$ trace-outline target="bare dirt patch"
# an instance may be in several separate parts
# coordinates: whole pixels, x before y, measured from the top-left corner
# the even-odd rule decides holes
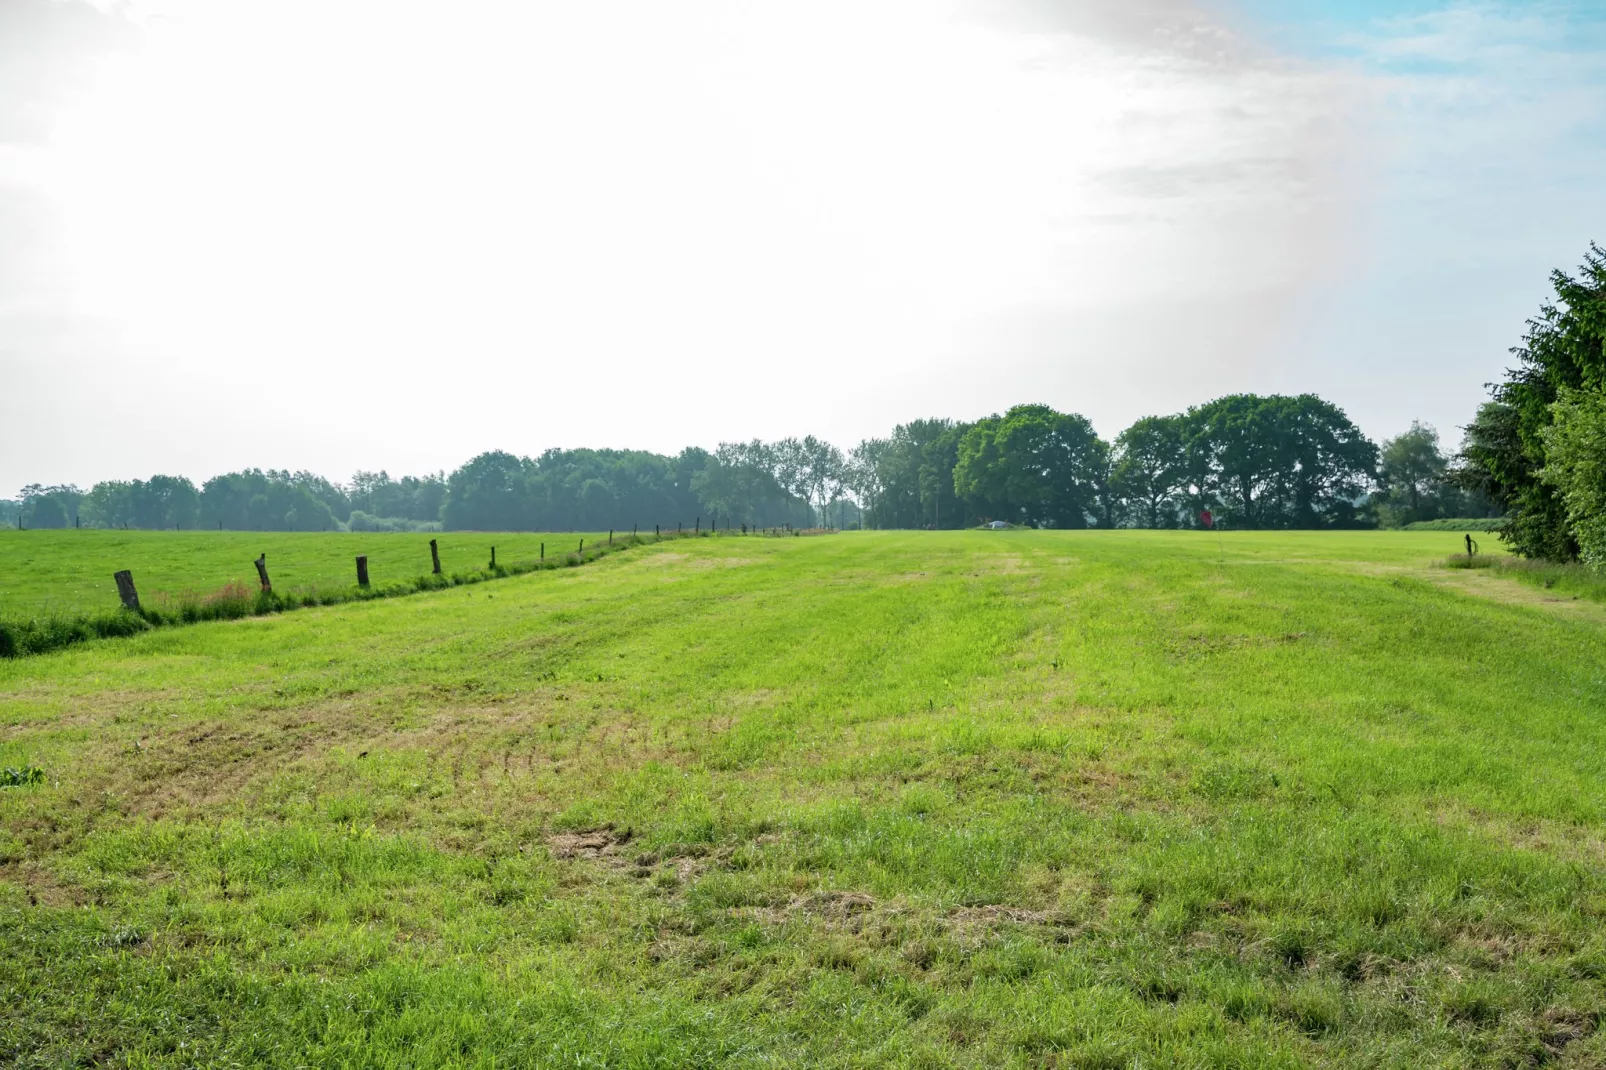
[[[621,865],[630,864],[623,857],[623,850],[633,837],[629,830],[617,831],[606,827],[592,830],[553,833],[545,839],[554,858],[566,860],[579,858]]]

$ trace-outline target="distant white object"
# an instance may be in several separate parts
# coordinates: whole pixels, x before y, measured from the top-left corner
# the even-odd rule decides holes
[[[991,529],[998,530],[1008,529],[1009,525],[1008,523],[1000,520],[991,521],[987,526]]]

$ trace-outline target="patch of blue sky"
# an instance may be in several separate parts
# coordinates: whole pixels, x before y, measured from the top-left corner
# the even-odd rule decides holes
[[[1394,74],[1464,73],[1482,65],[1491,47],[1534,48],[1573,54],[1606,54],[1606,4],[1598,0],[1412,0],[1221,0],[1225,9],[1249,21],[1258,36],[1285,52],[1312,58],[1348,59]]]

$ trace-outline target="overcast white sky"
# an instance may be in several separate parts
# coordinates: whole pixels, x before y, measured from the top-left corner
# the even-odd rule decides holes
[[[308,468],[340,480],[359,467],[411,473],[454,467],[481,450],[613,445],[668,451],[730,439],[813,433],[847,446],[921,415],[973,418],[1030,400],[1085,414],[1110,438],[1132,420],[1236,391],[1323,393],[1379,439],[1424,418],[1454,442],[1547,290],[1547,277],[1606,234],[1606,5],[1355,0],[731,0],[405,3],[394,0],[0,0],[0,497],[23,484],[214,473],[244,466]]]

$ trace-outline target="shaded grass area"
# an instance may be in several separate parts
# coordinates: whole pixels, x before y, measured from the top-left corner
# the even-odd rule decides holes
[[[1399,566],[1431,567],[1444,548],[1430,537],[1018,532],[859,534],[817,540],[694,540],[495,585],[139,636],[0,665],[0,765],[44,769],[43,781],[0,790],[0,1061],[10,1065],[905,1066],[1591,1066],[1606,1058],[1598,1021],[1605,999],[1606,649],[1599,626],[1450,591]]]
[[[159,592],[151,599],[142,601],[138,612],[121,607],[110,611],[70,613],[60,612],[13,618],[0,617],[0,659],[40,654],[89,640],[131,636],[147,629],[280,613],[301,608],[395,597],[488,581],[543,570],[578,566],[624,549],[693,535],[672,533],[666,536],[626,536],[588,546],[581,539],[575,551],[524,561],[506,562],[475,570],[420,574],[405,582],[296,590],[250,588],[236,581],[207,594],[188,591],[175,595]]]

